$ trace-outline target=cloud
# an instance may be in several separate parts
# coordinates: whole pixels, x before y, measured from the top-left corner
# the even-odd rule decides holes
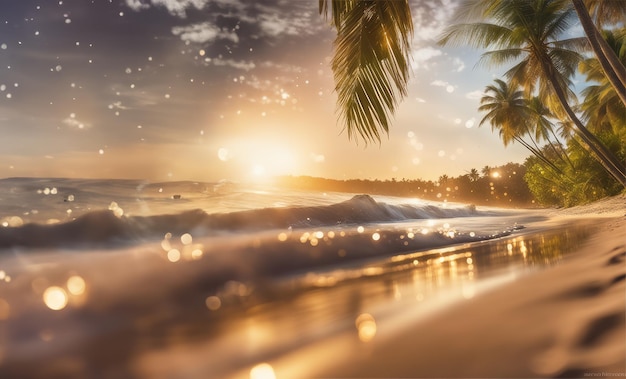
[[[238,61],[231,59],[224,59],[216,58],[211,61],[216,66],[229,66],[238,69],[246,71],[252,70],[256,67],[255,63],[251,61]]]
[[[260,64],[260,67],[264,68],[275,69],[287,73],[301,73],[306,70],[302,67],[297,65],[285,64],[278,63],[271,61],[265,61]]]
[[[280,18],[277,14],[262,14],[260,16],[259,25],[261,29],[266,35],[273,36],[277,36],[283,34],[298,35],[298,30],[297,26],[288,20],[284,18]]]
[[[415,29],[415,38],[419,41],[434,41],[442,33],[456,9],[456,3],[452,0],[441,0],[439,1],[418,1],[413,3],[412,10],[413,22]]]
[[[310,156],[313,162],[318,163],[324,163],[325,161],[325,156],[322,154],[311,153]]]
[[[150,8],[150,5],[140,0],[126,0],[126,4],[127,6],[135,11],[139,11]]]
[[[465,65],[465,64],[460,58],[456,57],[453,60],[453,65],[455,66],[455,70],[456,72],[460,72],[464,70],[466,66]]]
[[[171,15],[183,18],[187,18],[187,11],[192,8],[207,11],[207,22],[198,24],[175,28],[177,34],[188,33],[190,42],[215,40],[222,33],[228,33],[221,36],[232,40],[234,33],[229,33],[215,27],[219,20],[233,19],[242,24],[253,25],[260,33],[261,37],[275,37],[313,35],[317,33],[326,25],[318,13],[315,1],[300,2],[302,1],[288,2],[280,0],[255,1],[227,0],[126,0],[126,5],[137,12],[153,7],[164,7]]]
[[[185,26],[180,26],[172,28],[172,33],[181,38],[181,40],[200,44],[211,43],[219,39],[224,40],[229,40],[235,43],[239,43],[239,37],[235,32],[222,29],[209,22],[204,22]]]
[[[113,86],[119,98],[123,99],[125,103],[131,105],[124,105],[121,101],[117,101],[109,105],[108,108],[112,110],[115,109],[119,109],[123,110],[134,109],[138,107],[153,106],[158,104],[163,101],[167,92],[166,90],[157,86],[152,86],[152,88],[145,88],[141,90],[129,90],[120,85]]]
[[[444,87],[448,93],[450,93],[454,92],[455,88],[455,86],[454,86],[449,83],[445,81],[439,80],[435,80],[429,84],[440,87]]]
[[[187,9],[193,7],[199,10],[203,9],[209,2],[209,0],[151,0],[152,5],[159,7],[165,7],[168,11],[171,14],[178,17],[185,18]],[[137,3],[139,0],[127,0],[127,5],[130,1],[130,3]],[[145,6],[140,9],[145,9]]]
[[[63,120],[62,119],[63,124],[64,124],[70,127],[80,129],[85,129],[91,126],[90,124],[82,122],[76,118],[76,115],[72,113],[71,115]]]
[[[428,46],[423,48],[417,49],[412,52],[412,65],[413,69],[429,69],[428,61],[435,57],[440,56],[443,54],[441,50]]]
[[[308,12],[301,13],[297,11],[298,10],[284,13],[280,13],[278,9],[259,13],[258,18],[258,25],[265,36],[273,37],[288,36],[292,36],[313,35],[319,31],[315,26],[315,21],[321,18],[317,14],[314,20],[312,14]]]
[[[124,105],[123,105],[121,101],[116,101],[108,105],[108,108],[112,110],[113,109],[117,109],[126,110],[130,109],[130,108]]]
[[[484,92],[480,90],[477,90],[470,92],[465,95],[466,98],[472,100],[477,100],[481,99],[484,95]]]
[[[233,8],[238,10],[242,10],[246,8],[246,5],[239,0],[213,0],[213,2],[222,6]]]

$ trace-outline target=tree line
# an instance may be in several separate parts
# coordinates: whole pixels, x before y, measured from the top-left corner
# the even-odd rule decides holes
[[[536,203],[524,179],[527,170],[524,165],[516,163],[509,163],[503,166],[493,167],[486,166],[479,170],[474,168],[462,175],[453,177],[443,174],[436,180],[408,179],[373,180],[363,179],[354,179],[342,180],[305,176],[283,176],[276,178],[278,184],[284,187],[294,189],[333,192],[363,193],[393,196],[414,197],[433,201],[470,203],[477,205],[485,205],[515,207],[534,207]]]

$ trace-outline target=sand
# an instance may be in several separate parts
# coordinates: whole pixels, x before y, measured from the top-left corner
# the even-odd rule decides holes
[[[134,275],[129,279],[115,271],[120,262],[111,251],[99,256],[100,262],[111,264],[101,277],[100,288],[94,276],[90,282],[95,302],[73,313],[45,313],[39,298],[25,298],[24,303],[41,311],[28,314],[0,327],[0,378],[6,378],[197,378],[290,379],[313,378],[502,378],[525,377],[625,377],[626,367],[626,196],[619,196],[582,207],[540,211],[547,223],[593,218],[599,229],[576,252],[569,254],[555,266],[504,277],[494,284],[490,279],[481,279],[482,287],[469,297],[458,296],[447,302],[418,303],[414,296],[395,302],[393,282],[374,278],[325,289],[309,291],[294,299],[283,299],[270,307],[260,306],[214,327],[203,302],[179,315],[176,308],[155,307],[173,283],[188,283],[190,277],[159,277],[150,288],[135,286],[149,276]],[[537,233],[551,225],[539,225],[519,232]],[[16,278],[11,284],[31,287],[30,280]],[[105,292],[95,295],[98,289],[113,291],[108,304]],[[159,265],[143,256],[142,267],[149,264]],[[357,334],[353,320],[363,322]],[[84,261],[94,268],[94,255]],[[116,272],[116,282],[111,283],[109,272]]]
[[[566,377],[626,377],[626,196],[619,196],[585,206],[548,212],[563,217],[597,217],[603,228],[560,265],[519,279],[467,301],[458,303],[428,318],[404,327],[394,335],[371,343],[366,354],[354,355],[319,373],[316,377],[353,378],[459,378]]]

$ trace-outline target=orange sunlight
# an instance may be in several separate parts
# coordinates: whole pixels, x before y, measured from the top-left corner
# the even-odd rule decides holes
[[[242,178],[255,181],[266,181],[275,176],[295,174],[302,170],[299,157],[291,148],[287,146],[288,142],[276,139],[269,139],[257,138],[253,139],[234,141],[227,145],[220,147],[217,152],[218,159],[223,162],[230,162],[234,163]]]

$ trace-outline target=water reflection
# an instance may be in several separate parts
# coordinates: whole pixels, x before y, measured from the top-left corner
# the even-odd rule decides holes
[[[261,279],[252,283],[229,280],[217,290],[209,291],[208,279],[199,274],[192,278],[196,281],[181,289],[166,283],[150,283],[151,286],[169,288],[171,292],[151,292],[149,288],[117,290],[113,299],[107,297],[104,287],[94,285],[97,278],[69,273],[57,280],[51,279],[14,280],[11,284],[37,296],[36,302],[15,304],[16,298],[3,295],[0,301],[0,377],[113,377],[120,373],[129,378],[201,377],[206,378],[225,378],[239,373],[250,378],[302,377],[306,372],[289,371],[293,375],[281,376],[283,368],[275,360],[323,340],[346,336],[347,347],[338,342],[325,351],[310,354],[306,360],[310,365],[321,364],[316,354],[332,354],[336,356],[367,347],[389,332],[388,318],[407,309],[428,312],[437,302],[470,300],[479,294],[483,283],[503,275],[519,275],[558,263],[566,253],[577,247],[593,231],[587,224],[535,234],[528,233],[495,240],[371,260],[363,264],[299,274],[277,280]],[[190,235],[180,242],[184,245],[173,255],[174,242],[169,235],[163,241],[158,263],[164,261],[162,254],[167,253],[168,267],[182,265],[197,249]],[[314,232],[305,237],[303,244],[335,237]],[[23,352],[28,349],[30,360],[24,360]],[[40,364],[32,366],[32,358]]]

